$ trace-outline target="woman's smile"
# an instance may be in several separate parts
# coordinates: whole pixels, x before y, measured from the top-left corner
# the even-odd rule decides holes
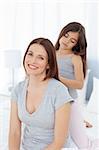
[[[28,66],[30,69],[34,69],[34,70],[39,68],[37,66],[32,64],[28,64]]]

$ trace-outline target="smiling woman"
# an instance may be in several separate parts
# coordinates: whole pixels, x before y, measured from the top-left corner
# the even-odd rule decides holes
[[[23,59],[23,63],[26,73],[27,79],[19,83],[14,90],[12,94],[11,109],[10,120],[9,143],[9,150],[13,150],[14,149],[19,150],[21,146],[22,148],[24,150],[57,150],[63,148],[63,147],[68,148],[72,148],[76,147],[69,134],[69,126],[70,114],[71,104],[74,100],[73,99],[69,94],[67,88],[59,81],[58,76],[58,70],[56,58],[56,54],[55,49],[52,43],[48,39],[42,38],[37,38],[39,39],[34,39],[29,45],[26,51]],[[22,123],[24,123],[25,127],[23,131],[22,144],[23,145],[19,144],[21,143],[21,131]]]
[[[25,67],[27,74],[29,74],[33,75],[33,74],[38,76],[42,74],[43,75],[45,76],[46,72],[46,68],[45,70],[46,67],[48,70],[49,65],[48,64],[48,58],[47,53],[42,45],[38,44],[35,44],[31,45],[27,53],[25,60]]]

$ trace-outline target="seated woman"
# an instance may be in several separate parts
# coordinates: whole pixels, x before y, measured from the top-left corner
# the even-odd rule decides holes
[[[71,106],[72,101],[73,103],[73,98],[69,95],[68,90],[65,85],[61,83],[58,78],[58,70],[56,60],[55,49],[53,45],[48,39],[42,38],[37,38],[39,39],[34,39],[29,45],[26,51],[24,56],[23,63],[25,69],[26,75],[26,79],[18,84],[14,90],[12,94],[11,109],[10,120],[9,143],[9,150],[18,150],[22,147],[22,150],[61,150],[61,148],[72,148],[76,147],[69,134],[69,125]],[[22,134],[21,130],[24,123],[24,129]],[[21,141],[21,136],[22,138],[22,144]]]

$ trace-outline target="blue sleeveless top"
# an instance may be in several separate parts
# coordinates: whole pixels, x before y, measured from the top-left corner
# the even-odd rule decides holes
[[[69,55],[65,56],[57,57],[57,61],[59,70],[59,73],[62,77],[67,78],[73,80],[71,79],[75,79],[74,68],[73,64],[72,63],[72,59],[73,55]],[[75,99],[77,98],[77,93],[76,89],[75,89],[68,87],[68,90],[71,97]]]

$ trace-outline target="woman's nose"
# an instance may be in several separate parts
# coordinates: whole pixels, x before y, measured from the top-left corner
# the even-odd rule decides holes
[[[37,60],[36,57],[32,57],[31,61],[32,63],[36,63]]]

